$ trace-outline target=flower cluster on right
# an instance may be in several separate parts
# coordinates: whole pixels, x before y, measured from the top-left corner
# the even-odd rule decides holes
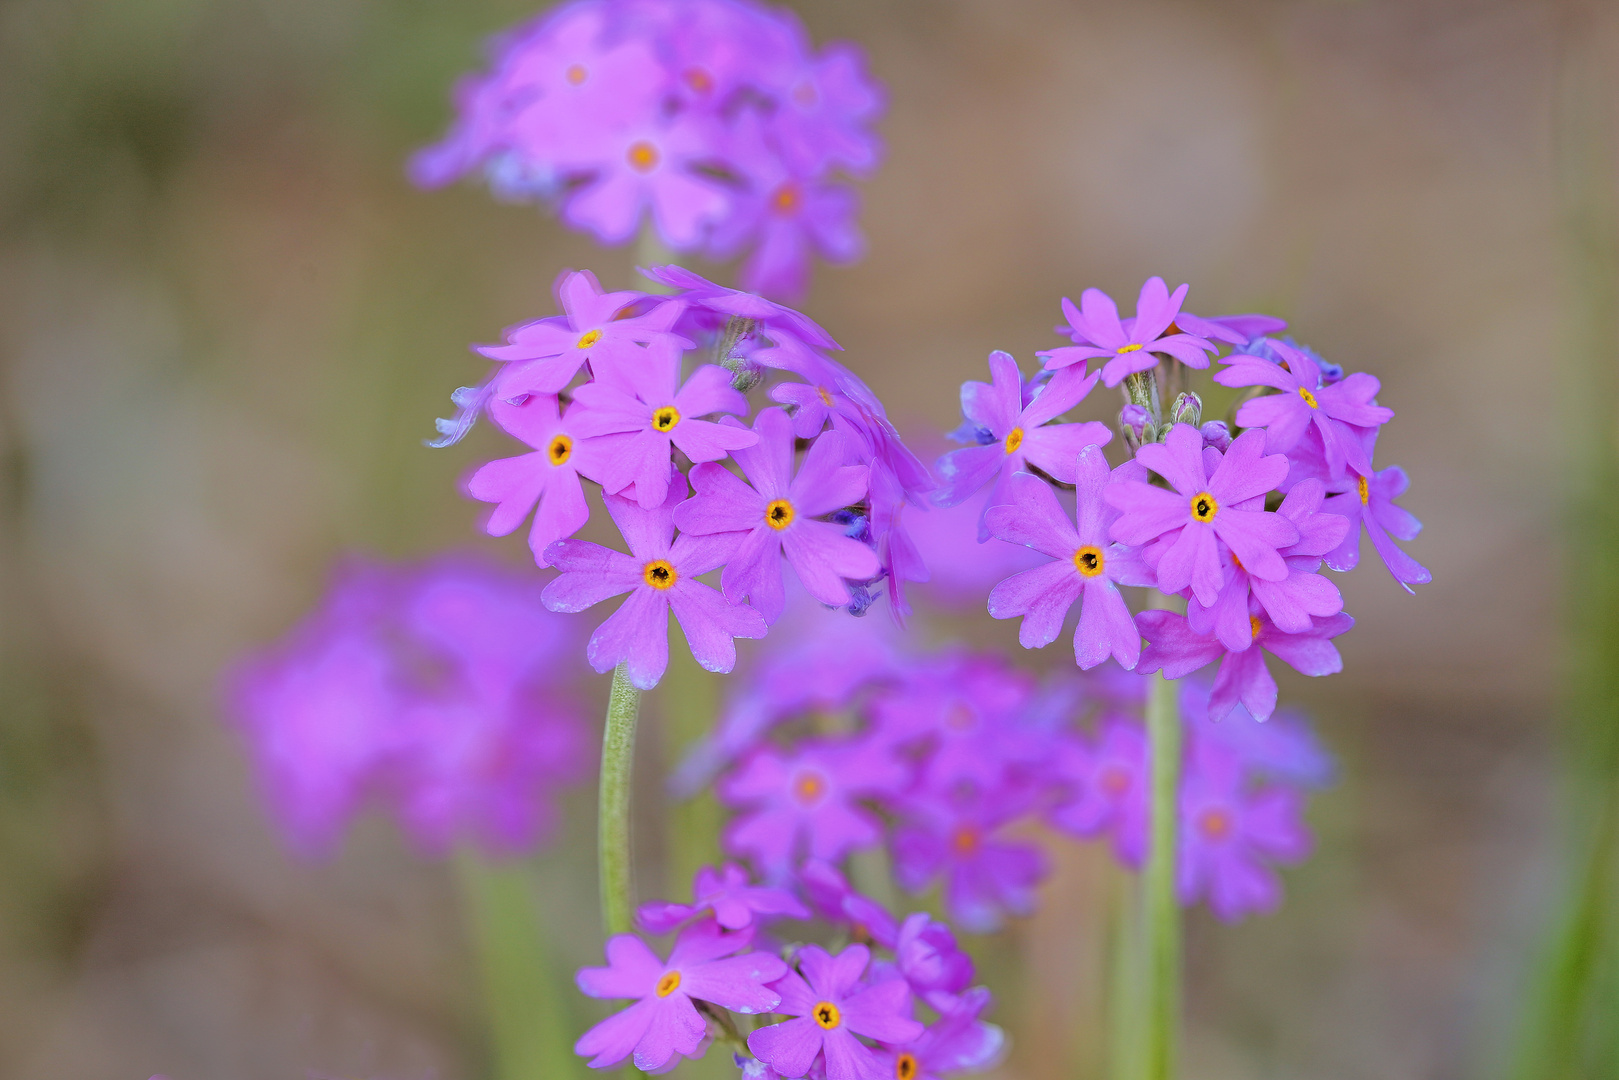
[[[1415,538],[1421,523],[1393,502],[1408,487],[1404,470],[1372,464],[1379,430],[1394,414],[1375,400],[1381,384],[1369,373],[1349,373],[1278,334],[1287,324],[1262,315],[1203,318],[1182,310],[1186,284],[1173,292],[1156,276],[1142,288],[1134,317],[1121,318],[1113,301],[1096,288],[1062,304],[1073,344],[1043,353],[1044,369],[1028,380],[1005,352],[991,355],[992,383],[968,382],[961,391],[965,422],[952,436],[968,445],[941,458],[941,505],[959,505],[987,486],[980,535],[1031,548],[1052,560],[1002,581],[989,595],[990,615],[1022,619],[1019,642],[1031,649],[1055,641],[1073,604],[1081,604],[1074,644],[1077,665],[1088,670],[1113,657],[1126,669],[1178,678],[1218,661],[1208,712],[1217,720],[1241,705],[1260,721],[1276,710],[1277,686],[1261,654],[1268,652],[1308,676],[1336,673],[1343,665],[1332,640],[1353,626],[1338,589],[1319,569],[1350,570],[1358,564],[1362,532],[1403,587],[1431,580],[1428,572],[1393,542]],[[1113,433],[1100,423],[1058,423],[1100,381],[1125,393],[1118,426],[1132,457],[1113,467],[1103,453]],[[1245,391],[1229,420],[1203,421],[1199,396],[1179,389],[1188,369],[1207,369],[1214,358],[1224,365],[1213,382]],[[1119,585],[1148,587],[1185,600],[1186,614],[1154,609],[1131,616]]]

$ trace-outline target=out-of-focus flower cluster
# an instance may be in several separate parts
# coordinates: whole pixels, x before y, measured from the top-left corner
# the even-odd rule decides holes
[[[932,484],[926,469],[903,444],[871,389],[829,354],[840,347],[823,329],[798,312],[672,266],[646,272],[677,295],[603,291],[589,271],[564,273],[556,290],[563,314],[512,327],[504,344],[478,348],[501,365],[485,386],[456,391],[460,415],[439,422],[441,446],[457,440],[481,413],[532,449],[522,455],[488,462],[469,478],[468,494],[496,505],[486,527],[495,536],[514,531],[533,515],[528,538],[537,562],[561,572],[543,591],[551,610],[577,612],[621,593],[629,596],[590,638],[587,656],[598,672],[624,663],[636,688],[651,688],[667,668],[667,616],[672,610],[696,659],[709,670],[727,672],[735,663],[734,638],[760,638],[784,611],[786,567],[818,602],[860,615],[885,591],[896,620],[908,611],[903,585],[927,577],[903,519],[907,506],[925,510]],[[623,535],[628,554],[573,537],[591,517],[583,480],[600,486],[607,512]],[[755,389],[777,403],[744,422]],[[697,579],[721,568],[720,591]]]
[[[1186,285],[1172,293],[1154,277],[1142,288],[1135,317],[1121,319],[1110,297],[1088,288],[1079,307],[1063,300],[1072,345],[1042,353],[1045,368],[1026,380],[1010,355],[991,354],[992,383],[968,382],[962,389],[963,426],[953,436],[968,445],[941,458],[939,503],[958,506],[986,487],[979,534],[1033,549],[1051,561],[1005,579],[989,593],[989,612],[996,618],[1021,618],[1020,643],[1031,649],[1055,641],[1073,604],[1082,605],[1074,638],[1075,661],[1085,670],[1115,658],[1124,668],[1178,678],[1218,661],[1209,709],[1217,720],[1241,705],[1262,721],[1276,709],[1277,687],[1261,655],[1267,651],[1306,675],[1322,676],[1342,669],[1332,639],[1353,626],[1337,587],[1319,570],[1347,571],[1358,565],[1362,532],[1406,591],[1431,575],[1392,541],[1416,537],[1421,524],[1393,502],[1408,486],[1402,469],[1372,465],[1378,431],[1394,414],[1375,401],[1380,382],[1368,373],[1349,373],[1277,334],[1286,323],[1256,314],[1205,320],[1182,309]],[[1117,423],[1132,457],[1113,467],[1103,455],[1112,433],[1099,423],[1058,423],[1099,382],[1123,388],[1126,403]],[[1244,391],[1229,421],[1203,421],[1199,396],[1179,391],[1189,369],[1207,369],[1212,358],[1223,364],[1213,381]],[[1152,609],[1132,616],[1118,586],[1151,587],[1186,600],[1186,615]]]
[[[322,605],[281,641],[241,662],[229,678],[230,703],[275,816],[294,849],[313,856],[328,853],[369,798],[385,803],[420,848],[438,855],[457,843],[473,843],[494,854],[524,853],[544,838],[551,824],[553,795],[560,786],[583,778],[587,732],[570,701],[574,677],[565,664],[575,637],[567,621],[545,609],[533,578],[453,555],[420,564],[388,565],[354,558],[339,567]]]
[[[608,1069],[629,1058],[642,1071],[663,1072],[688,1057],[702,1056],[715,1040],[724,1044],[745,1077],[755,1080],[889,1080],[924,1080],[986,1068],[997,1060],[1005,1041],[1001,1029],[980,1019],[993,1004],[988,989],[972,986],[976,969],[948,926],[918,912],[898,921],[882,904],[853,890],[841,872],[813,858],[766,886],[735,864],[697,872],[691,904],[658,902],[642,906],[637,920],[649,935],[676,934],[666,960],[634,933],[615,936],[606,943],[607,967],[581,969],[576,982],[586,995],[634,1002],[584,1033],[574,1049],[595,1067]],[[782,934],[782,919],[795,922],[795,937]]]
[[[792,300],[807,289],[812,251],[833,262],[850,262],[862,252],[856,192],[836,174],[867,175],[876,167],[880,147],[869,127],[883,109],[882,89],[867,76],[859,49],[839,43],[817,52],[794,14],[741,0],[575,0],[501,35],[490,44],[488,73],[466,77],[456,90],[457,117],[446,139],[416,156],[410,173],[421,186],[437,187],[478,169],[502,197],[554,204],[565,222],[613,245],[631,239],[647,213],[662,243],[677,251],[726,259],[749,250],[739,281],[748,290]]]
[[[848,642],[824,634],[776,651],[738,686],[717,728],[675,779],[678,794],[687,793],[721,770],[715,790],[735,814],[722,838],[726,851],[751,863],[769,881],[789,880],[805,858],[836,865],[856,851],[886,845],[898,885],[915,894],[940,885],[945,910],[964,930],[993,932],[1008,915],[1029,915],[1049,864],[1038,822],[1074,837],[1110,840],[1121,864],[1137,870],[1144,861],[1149,833],[1148,742],[1142,718],[1147,679],[1113,668],[1067,675],[1044,684],[993,655],[954,651],[919,659],[866,641]],[[1239,707],[1222,720],[1210,719],[1208,683],[1188,680],[1180,704],[1186,734],[1180,793],[1180,895],[1186,904],[1204,901],[1224,920],[1274,909],[1282,895],[1272,864],[1303,860],[1311,845],[1302,815],[1307,791],[1330,780],[1332,764],[1304,721],[1284,712],[1261,724]]]

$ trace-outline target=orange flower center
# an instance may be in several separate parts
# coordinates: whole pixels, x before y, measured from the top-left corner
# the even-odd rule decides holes
[[[660,997],[666,997],[679,987],[681,982],[681,976],[679,970],[672,970],[665,973],[656,984],[656,994]]]
[[[1302,386],[1298,388],[1298,394],[1308,407],[1312,409],[1318,408],[1318,402],[1316,396],[1308,389]]]
[[[1006,437],[1004,441],[1005,449],[1008,454],[1014,453],[1018,450],[1022,443],[1024,438],[1023,428],[1019,427],[1013,429]]]
[[[1116,354],[1122,355],[1141,350],[1144,346],[1139,343],[1130,343],[1118,349]]]
[[[678,575],[674,567],[667,560],[655,560],[646,564],[643,570],[643,578],[647,585],[659,590],[666,590],[672,587],[678,579]]]
[[[576,343],[576,348],[580,350],[585,350],[589,349],[602,339],[604,333],[602,329],[598,328],[594,328],[581,336]]]
[[[567,434],[557,434],[551,441],[547,450],[549,462],[554,466],[559,466],[567,462],[571,455],[573,440]]]
[[[644,140],[638,140],[631,144],[627,152],[627,159],[632,168],[643,173],[649,172],[658,164],[660,157],[658,150],[650,143]]]
[[[772,209],[778,214],[787,215],[795,213],[799,208],[802,202],[802,193],[796,182],[788,181],[779,186],[773,194],[770,201]]]
[[[1225,839],[1232,832],[1233,822],[1229,812],[1220,808],[1213,808],[1205,811],[1200,815],[1198,823],[1200,830],[1208,839],[1217,841]]]
[[[900,1054],[896,1060],[894,1076],[898,1080],[913,1080],[919,1074],[919,1067],[916,1057],[908,1052]]]
[[[573,64],[566,69],[564,75],[568,83],[575,86],[581,85],[588,78],[588,72],[586,68],[579,64]]]
[[[1105,558],[1102,551],[1094,546],[1087,545],[1078,549],[1073,556],[1074,565],[1080,574],[1087,577],[1093,577],[1102,573],[1105,563]]]
[[[1358,476],[1356,481],[1358,493],[1361,502],[1365,505],[1369,503],[1369,484],[1367,478],[1363,476]]]
[[[812,1013],[816,1023],[824,1029],[830,1030],[838,1027],[841,1022],[841,1015],[837,1006],[829,1001],[822,1001],[817,1004]]]
[[[826,792],[826,782],[819,774],[812,772],[802,772],[794,781],[792,790],[795,797],[802,804],[811,805],[818,801]]]
[[[795,517],[795,511],[790,501],[783,499],[773,500],[768,504],[765,515],[765,520],[770,527],[777,530],[785,530],[793,521]]]
[[[1250,622],[1251,634],[1253,638],[1257,639],[1261,631],[1262,625],[1260,619],[1256,616],[1250,616]]]
[[[1193,519],[1199,522],[1208,523],[1214,519],[1219,509],[1218,501],[1209,493],[1205,491],[1193,497],[1190,502],[1190,506]]]
[[[672,406],[665,406],[654,411],[652,422],[653,427],[660,432],[668,432],[680,422],[681,417],[679,411]]]
[[[957,854],[964,857],[972,856],[978,849],[980,844],[980,836],[977,830],[969,826],[962,826],[957,829],[952,837],[952,845]]]
[[[690,89],[699,94],[707,94],[712,90],[715,84],[713,77],[704,69],[697,67],[693,67],[686,70],[683,74],[683,79]]]

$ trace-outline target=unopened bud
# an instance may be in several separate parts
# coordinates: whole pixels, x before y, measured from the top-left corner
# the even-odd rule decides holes
[[[724,368],[732,373],[731,386],[736,390],[744,394],[749,392],[760,384],[764,378],[764,372],[761,366],[749,357],[733,354],[724,357],[721,363]]]
[[[1200,432],[1203,437],[1205,446],[1212,447],[1223,452],[1228,449],[1232,441],[1232,437],[1228,426],[1225,421],[1215,420],[1201,425]]]
[[[1170,424],[1177,424],[1186,423],[1195,427],[1201,423],[1202,402],[1197,394],[1190,392],[1183,392],[1177,396],[1170,413]]]

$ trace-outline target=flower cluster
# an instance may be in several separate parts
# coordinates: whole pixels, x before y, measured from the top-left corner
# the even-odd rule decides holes
[[[805,858],[834,865],[856,851],[886,845],[898,885],[915,894],[939,885],[946,912],[965,930],[985,933],[1032,911],[1050,860],[1027,826],[1039,821],[1073,837],[1110,840],[1122,864],[1138,870],[1145,858],[1148,833],[1147,738],[1142,719],[1147,680],[1115,668],[1071,675],[1044,685],[991,655],[954,652],[919,658],[873,650],[852,676],[846,652],[810,642],[789,647],[742,682],[714,735],[696,754],[707,769],[735,759],[715,788],[735,814],[722,837],[727,852],[747,860],[769,880],[788,880]],[[1301,819],[1305,792],[1330,780],[1331,764],[1304,721],[1283,713],[1262,726],[1240,708],[1221,722],[1210,719],[1210,685],[1189,680],[1181,701],[1186,736],[1181,785],[1181,896],[1188,905],[1204,900],[1225,920],[1272,908],[1280,901],[1280,885],[1268,864],[1294,862],[1307,855],[1310,840]],[[830,714],[854,721],[853,729],[834,734],[805,731],[804,722]],[[757,709],[756,690],[781,687],[783,704],[767,715]]]
[[[1332,639],[1353,626],[1338,589],[1320,569],[1351,570],[1358,562],[1362,528],[1397,581],[1408,590],[1431,576],[1390,539],[1413,539],[1421,524],[1392,501],[1407,488],[1403,470],[1372,465],[1378,431],[1394,414],[1376,403],[1379,381],[1367,373],[1347,373],[1290,341],[1270,336],[1285,328],[1282,321],[1253,315],[1205,319],[1182,310],[1186,285],[1172,293],[1154,277],[1142,288],[1135,317],[1121,319],[1112,300],[1095,288],[1084,291],[1080,307],[1063,300],[1073,344],[1044,353],[1045,369],[1026,381],[1009,355],[991,354],[992,383],[967,382],[961,394],[965,424],[954,436],[969,445],[941,458],[939,502],[957,505],[987,486],[980,534],[1034,550],[1050,560],[1004,580],[989,593],[988,610],[995,618],[1021,618],[1020,643],[1031,649],[1055,640],[1073,604],[1081,604],[1073,643],[1077,665],[1086,670],[1113,658],[1127,669],[1179,678],[1218,660],[1209,711],[1218,719],[1242,704],[1260,721],[1274,712],[1278,690],[1261,654],[1268,651],[1306,675],[1320,676],[1342,669]],[[1098,423],[1058,423],[1099,381],[1125,390],[1119,428],[1132,456],[1115,467],[1103,455],[1112,433]],[[1202,401],[1192,392],[1180,392],[1166,413],[1161,399],[1217,357],[1223,365],[1212,381],[1244,391],[1229,421],[1202,422]],[[1155,609],[1132,616],[1118,586],[1150,587],[1186,601],[1186,615]]]
[[[580,778],[584,761],[584,726],[569,703],[569,682],[557,661],[572,637],[569,626],[543,606],[537,582],[468,558],[445,557],[421,565],[388,566],[355,559],[340,567],[322,606],[276,645],[242,662],[230,678],[230,702],[276,816],[293,847],[309,855],[328,852],[369,795],[385,800],[421,849],[440,854],[458,841],[472,841],[497,854],[527,851],[548,831],[553,793],[561,784]]]
[[[736,864],[697,873],[691,904],[652,903],[641,908],[638,919],[649,934],[675,933],[674,945],[663,960],[634,933],[609,939],[606,968],[584,968],[576,976],[581,991],[593,997],[632,999],[634,1003],[585,1032],[574,1048],[596,1068],[610,1068],[630,1058],[641,1071],[662,1071],[702,1053],[717,1039],[731,1048],[742,1076],[762,1080],[814,1077],[818,1080],[930,1080],[991,1065],[1005,1042],[1000,1029],[979,1019],[992,1004],[988,990],[972,986],[975,968],[948,927],[919,912],[899,921],[880,904],[852,890],[841,874],[825,862],[807,861],[777,886],[756,885]],[[812,943],[781,943],[771,924],[783,918],[808,921],[816,916],[832,948]],[[915,1017],[920,1008],[934,1017],[926,1025]]]
[[[598,672],[626,663],[631,683],[644,690],[656,684],[667,666],[667,615],[674,613],[697,660],[710,671],[732,670],[735,638],[761,638],[785,609],[785,566],[819,603],[863,614],[879,589],[886,589],[896,619],[907,612],[904,584],[927,576],[902,519],[907,505],[924,507],[932,485],[924,466],[905,448],[875,395],[829,352],[840,348],[824,330],[799,313],[750,293],[725,289],[676,266],[647,272],[678,295],[603,291],[589,271],[564,273],[556,289],[562,314],[513,327],[505,343],[477,349],[501,365],[485,386],[456,392],[462,415],[439,423],[442,446],[460,437],[481,411],[531,450],[482,465],[466,484],[471,497],[496,504],[486,527],[495,536],[515,530],[533,515],[528,540],[538,563],[562,571],[543,593],[551,610],[576,612],[620,594],[629,596],[589,640],[588,657]],[[583,481],[599,484],[607,511],[624,538],[628,554],[574,537],[590,517]],[[755,387],[777,402],[743,423]],[[698,579],[722,567],[719,591]]]
[[[680,4],[642,0],[575,0],[497,38],[491,45],[488,73],[467,78],[456,90],[457,119],[444,141],[417,154],[410,169],[416,183],[434,188],[480,168],[497,195],[555,204],[563,220],[611,245],[629,240],[648,213],[659,240],[676,251],[726,259],[752,248],[739,279],[751,291],[791,299],[806,291],[812,251],[833,262],[850,262],[862,252],[857,195],[836,174],[867,175],[876,167],[880,148],[869,127],[884,107],[881,89],[867,76],[859,49],[840,43],[816,52],[795,15],[741,0],[689,0]]]

